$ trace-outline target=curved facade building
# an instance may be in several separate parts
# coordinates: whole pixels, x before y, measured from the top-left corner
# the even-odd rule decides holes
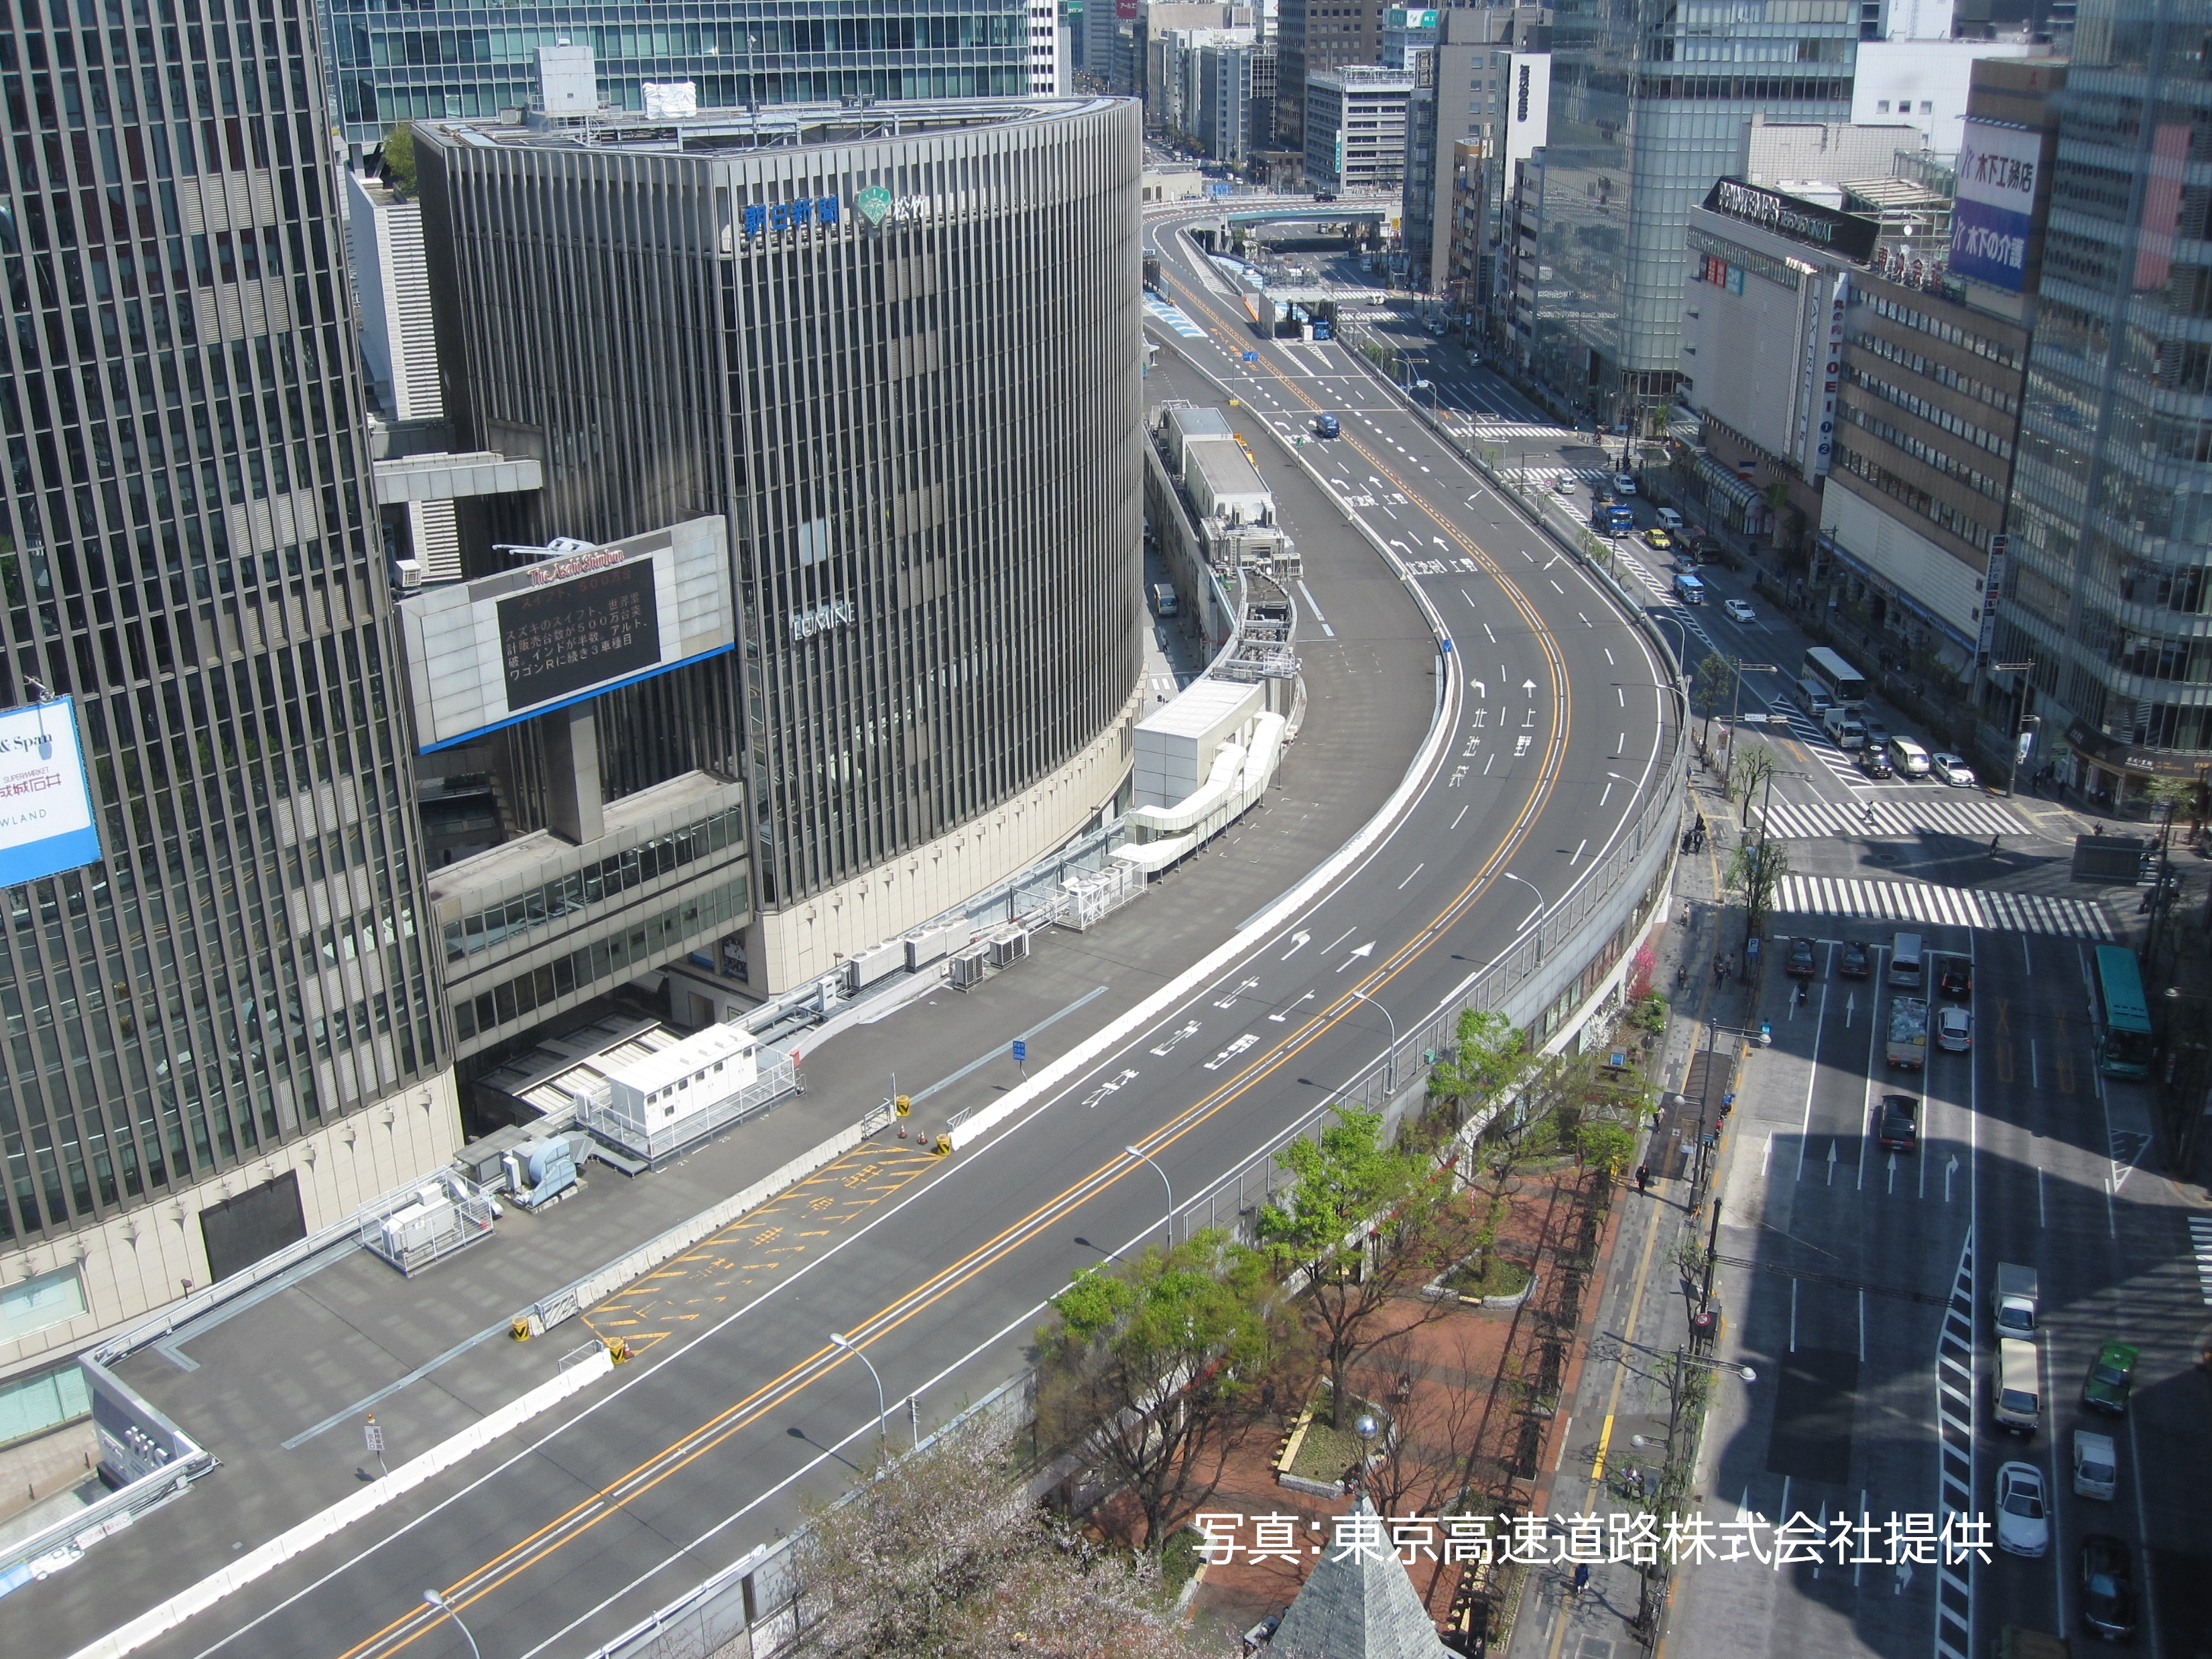
[[[416,130],[426,242],[449,409],[459,445],[539,457],[544,488],[465,518],[465,546],[571,536],[601,542],[715,514],[727,519],[738,650],[603,698],[596,715],[602,780],[615,797],[698,769],[745,782],[757,909],[743,957],[750,990],[780,990],[958,902],[1085,827],[1126,776],[1140,660],[1139,116],[1134,104],[1103,100],[777,109],[760,116],[556,128],[434,122]]]

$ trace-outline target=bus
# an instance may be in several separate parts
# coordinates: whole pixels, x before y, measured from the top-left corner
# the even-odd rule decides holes
[[[1803,660],[1802,678],[1823,689],[1832,702],[1850,708],[1864,703],[1869,692],[1864,677],[1836,652],[1822,646],[1808,649]]]
[[[2149,1073],[2152,1048],[2152,1030],[2136,957],[2133,951],[2122,946],[2100,945],[2094,949],[2094,1048],[2100,1069],[2109,1077],[2141,1079]]]

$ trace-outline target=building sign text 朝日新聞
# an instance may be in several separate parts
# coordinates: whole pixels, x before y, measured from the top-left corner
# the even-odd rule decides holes
[[[833,228],[841,223],[841,204],[837,197],[801,198],[785,202],[745,204],[743,210],[743,233],[748,238],[798,229],[811,224]]]

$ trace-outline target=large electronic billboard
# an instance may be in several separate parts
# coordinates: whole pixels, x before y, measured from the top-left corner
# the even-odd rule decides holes
[[[733,648],[734,620],[724,519],[714,515],[580,551],[559,553],[497,575],[410,595],[400,607],[409,656],[419,745],[425,753]]]
[[[71,699],[65,696],[0,712],[0,886],[13,885],[91,864],[103,857]]]

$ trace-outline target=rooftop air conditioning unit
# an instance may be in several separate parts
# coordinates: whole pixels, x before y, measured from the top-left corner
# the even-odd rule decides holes
[[[410,592],[418,591],[423,586],[424,568],[421,562],[413,558],[401,558],[394,562],[392,568],[393,586],[400,591]]]

